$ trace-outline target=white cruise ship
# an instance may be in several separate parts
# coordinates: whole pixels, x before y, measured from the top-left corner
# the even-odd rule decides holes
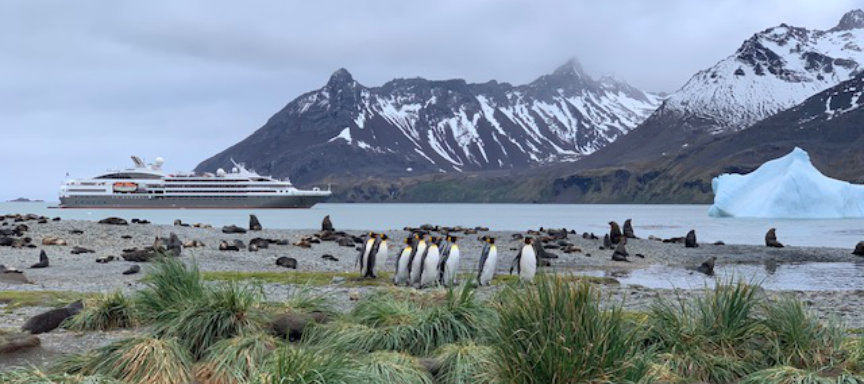
[[[60,208],[308,208],[326,199],[331,195],[331,191],[314,188],[310,190],[298,190],[287,180],[278,180],[257,174],[234,162],[234,168],[230,173],[220,169],[215,173],[196,174],[192,173],[168,174],[162,171],[163,159],[158,157],[152,164],[145,164],[138,156],[132,156],[135,166],[127,169],[110,171],[90,179],[73,179],[65,181],[60,191]]]

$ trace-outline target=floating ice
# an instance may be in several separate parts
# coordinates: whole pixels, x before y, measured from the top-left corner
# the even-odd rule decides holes
[[[864,217],[864,185],[856,185],[827,177],[814,167],[807,152],[796,147],[792,152],[783,157],[766,162],[750,174],[723,174],[713,179],[712,186],[715,196],[714,203],[709,210],[709,215],[716,217],[791,218],[857,218]]]

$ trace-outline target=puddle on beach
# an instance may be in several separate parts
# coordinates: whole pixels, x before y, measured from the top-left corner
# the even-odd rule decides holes
[[[638,285],[654,289],[670,288],[697,289],[714,286],[718,282],[727,282],[732,279],[758,283],[767,290],[788,291],[819,291],[849,290],[864,289],[864,263],[841,262],[843,263],[807,263],[767,265],[759,264],[742,264],[718,266],[715,270],[715,276],[711,277],[683,268],[663,265],[653,265],[643,269],[627,270],[577,270],[573,274],[601,277],[613,277],[624,285]]]

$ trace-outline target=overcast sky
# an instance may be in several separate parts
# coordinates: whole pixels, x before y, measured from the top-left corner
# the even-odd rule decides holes
[[[130,165],[128,156],[165,157],[168,170],[191,170],[197,163],[253,133],[266,119],[299,94],[322,86],[334,70],[345,66],[362,85],[377,86],[395,77],[460,78],[479,83],[492,79],[518,84],[529,82],[575,56],[592,76],[613,75],[647,91],[675,91],[693,74],[729,55],[751,34],[781,23],[820,29],[832,28],[846,11],[862,6],[860,1],[742,0],[698,1],[685,0],[557,1],[342,1],[125,1],[11,0],[0,3],[0,149],[0,201],[22,196],[55,201],[66,171],[77,177],[90,176],[107,168]]]

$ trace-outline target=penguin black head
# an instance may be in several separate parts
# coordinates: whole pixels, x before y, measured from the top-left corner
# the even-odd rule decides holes
[[[487,237],[489,236],[485,237],[485,241],[490,244],[494,244],[495,242],[495,238],[493,237]]]
[[[429,242],[435,244],[437,244],[439,240],[439,238],[435,236],[431,236],[429,239]]]
[[[531,244],[533,242],[533,238],[531,237],[525,237],[524,240],[524,244]]]
[[[406,244],[410,244],[415,240],[416,236],[409,236],[405,238],[404,243]]]
[[[388,238],[388,236],[387,235],[382,233],[381,235],[380,233],[380,239],[383,240],[387,240]]]
[[[448,234],[448,241],[452,243],[456,243],[456,242],[458,239],[458,237],[453,236],[449,236]]]

